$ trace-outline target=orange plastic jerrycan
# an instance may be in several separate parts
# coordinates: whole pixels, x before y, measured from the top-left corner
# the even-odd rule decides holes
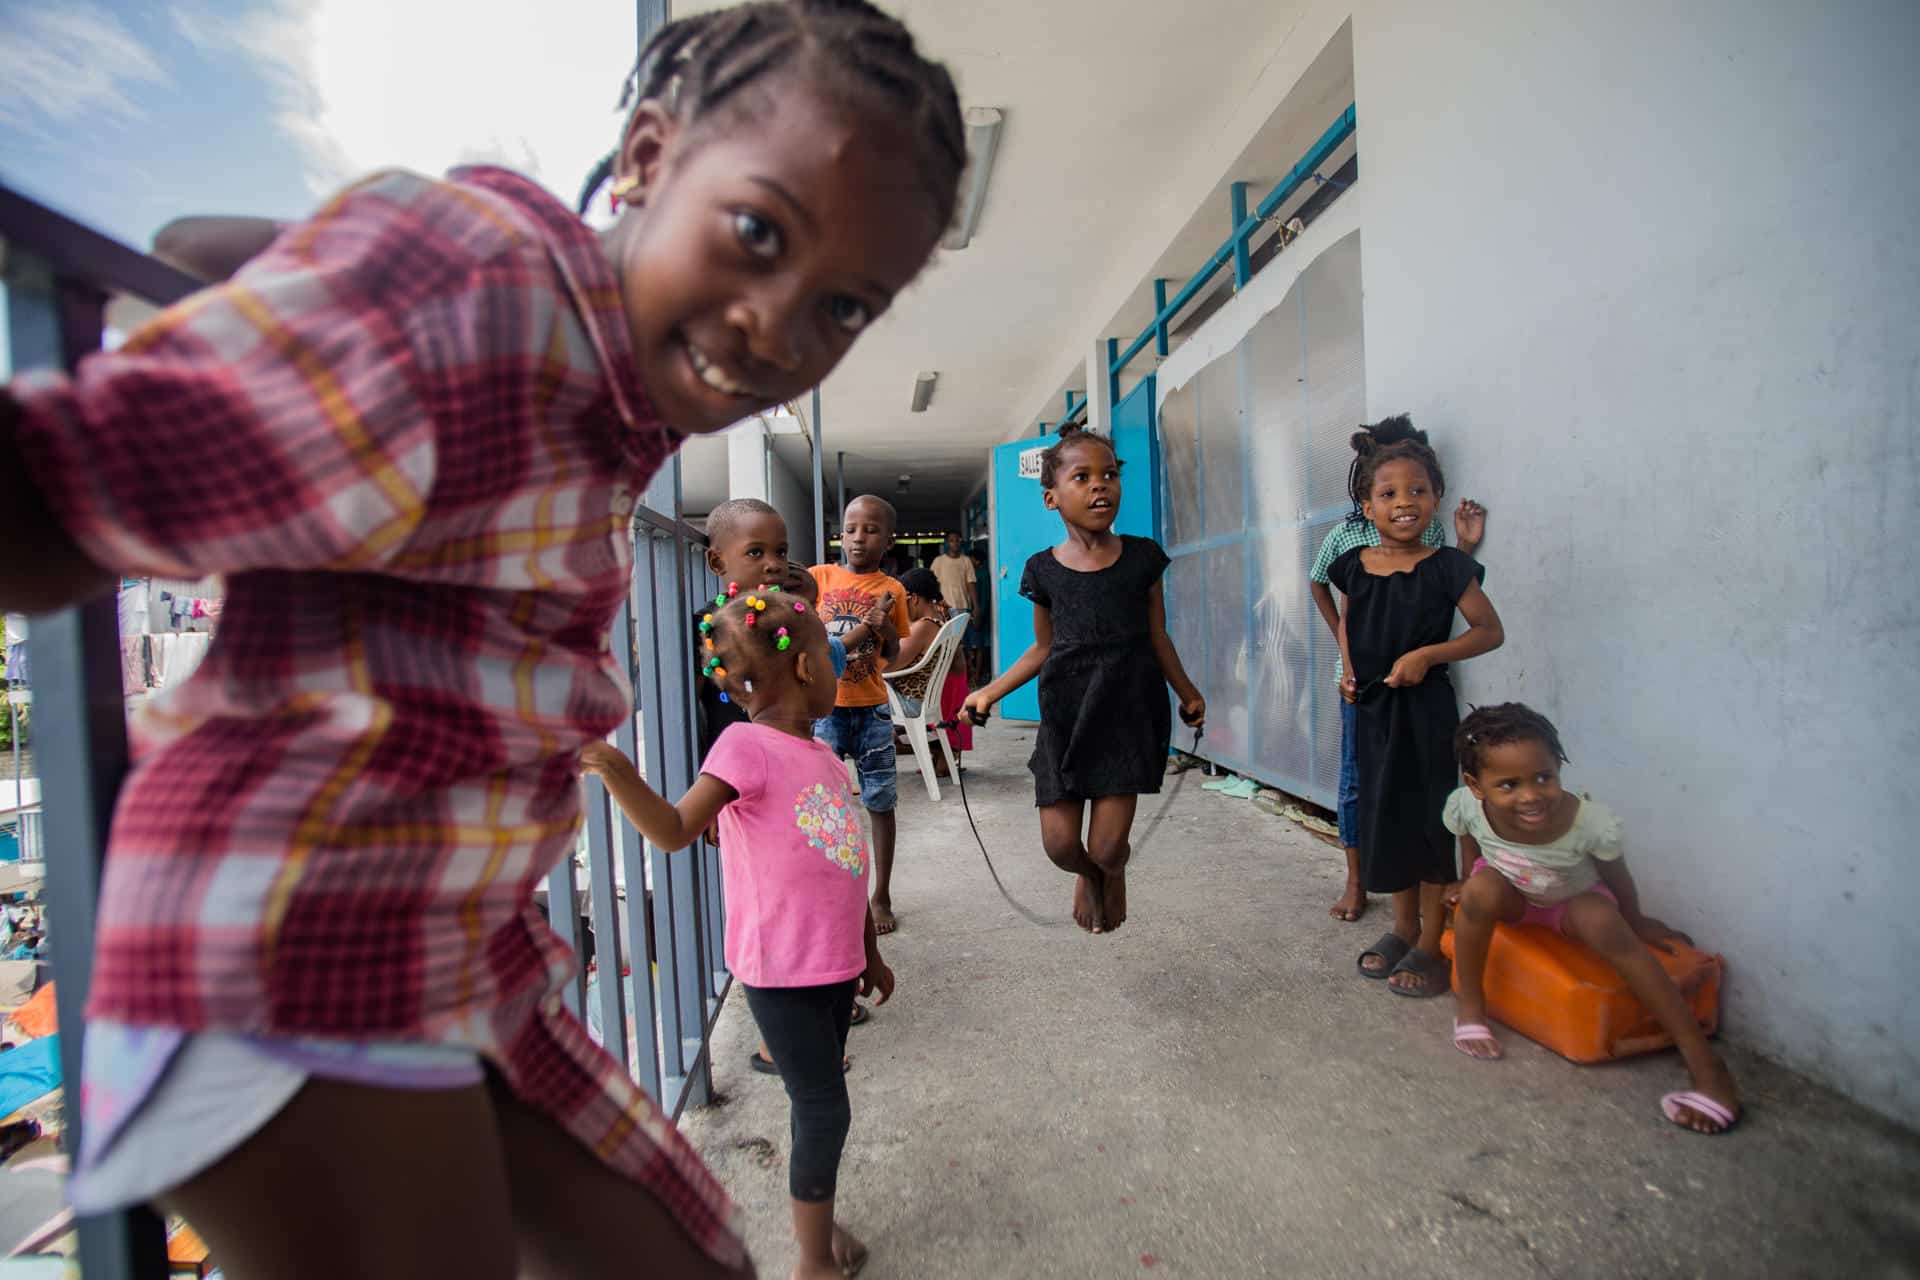
[[[1623,1058],[1672,1047],[1674,1041],[1631,993],[1618,973],[1592,949],[1543,926],[1498,924],[1492,938],[1484,983],[1488,1011],[1494,1019],[1574,1062],[1589,1063]],[[1653,954],[1683,994],[1704,1032],[1717,1033],[1723,958],[1672,940],[1673,955],[1653,947]],[[1454,933],[1448,928],[1442,939],[1442,951],[1450,960],[1454,953]]]

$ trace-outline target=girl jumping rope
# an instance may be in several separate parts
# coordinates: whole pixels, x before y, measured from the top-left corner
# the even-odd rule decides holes
[[[1422,541],[1444,494],[1444,477],[1431,449],[1409,440],[1365,451],[1356,488],[1366,494],[1365,513],[1379,534],[1378,545],[1352,548],[1333,562],[1328,578],[1348,599],[1340,620],[1344,698],[1356,706],[1356,751],[1359,779],[1359,843],[1364,890],[1393,897],[1394,926],[1357,960],[1362,977],[1387,980],[1396,995],[1436,997],[1448,989],[1447,966],[1439,951],[1445,888],[1456,880],[1453,840],[1440,819],[1456,781],[1451,739],[1459,716],[1446,664],[1489,652],[1504,641],[1497,613],[1479,585],[1481,568],[1454,548],[1428,546]],[[1449,639],[1456,609],[1469,623],[1463,635]]]
[[[812,737],[813,721],[832,711],[836,695],[835,671],[826,629],[806,604],[774,586],[739,593],[704,619],[703,670],[748,716],[722,730],[687,795],[673,805],[645,785],[629,759],[603,741],[581,750],[581,768],[600,776],[627,817],[656,847],[684,849],[718,817],[726,914],[725,954],[790,1097],[792,1142],[789,1179],[793,1225],[802,1253],[794,1280],[852,1275],[866,1262],[867,1248],[833,1220],[837,1169],[852,1117],[843,1060],[856,988],[883,1004],[892,994],[894,978],[880,957],[865,885],[870,850],[846,770],[832,750]]]
[[[1444,810],[1445,827],[1459,836],[1469,875],[1458,893],[1455,950],[1458,985],[1454,1045],[1475,1058],[1498,1059],[1504,1052],[1486,1023],[1484,976],[1495,923],[1536,923],[1584,942],[1608,961],[1675,1042],[1691,1077],[1691,1089],[1666,1095],[1661,1106],[1669,1121],[1698,1133],[1715,1134],[1729,1130],[1740,1117],[1740,1098],[1729,1069],[1712,1048],[1673,981],[1647,948],[1691,941],[1641,911],[1638,890],[1623,858],[1621,821],[1601,803],[1561,788],[1560,767],[1567,760],[1552,722],[1527,706],[1515,703],[1476,709],[1461,722],[1454,740],[1466,785],[1450,795]]]
[[[573,847],[581,816],[574,756],[632,712],[624,655],[608,651],[609,622],[631,587],[634,498],[681,440],[792,400],[820,381],[923,266],[951,215],[966,149],[954,86],[897,22],[860,0],[796,0],[729,7],[663,26],[640,54],[620,146],[605,164],[619,220],[600,238],[530,180],[495,169],[372,177],[277,237],[231,279],[178,305],[74,375],[25,374],[0,395],[0,504],[11,514],[0,610],[52,610],[111,588],[116,573],[229,580],[224,625],[197,674],[141,724],[140,755],[119,796],[99,898],[85,1075],[84,1144],[68,1191],[82,1214],[154,1199],[194,1223],[232,1277],[604,1276],[741,1274],[750,1270],[730,1202],[665,1116],[561,1003],[574,959],[533,904],[532,891]]]
[[[1041,481],[1045,506],[1063,516],[1067,540],[1029,558],[1019,591],[1034,604],[1035,642],[1003,675],[967,698],[964,708],[981,723],[997,702],[1038,674],[1041,720],[1031,760],[1044,849],[1052,862],[1078,877],[1073,898],[1073,919],[1090,933],[1111,932],[1127,918],[1124,872],[1131,854],[1129,839],[1139,795],[1159,792],[1171,738],[1171,717],[1164,688],[1172,686],[1186,724],[1200,726],[1206,702],[1186,672],[1166,630],[1161,578],[1170,560],[1154,540],[1112,532],[1121,497],[1120,463],[1106,438],[1072,428],[1042,455]]]

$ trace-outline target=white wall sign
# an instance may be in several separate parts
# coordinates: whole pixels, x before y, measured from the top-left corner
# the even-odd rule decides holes
[[[1041,446],[1021,452],[1018,459],[1018,476],[1023,479],[1039,479],[1042,473],[1042,458],[1048,446]]]

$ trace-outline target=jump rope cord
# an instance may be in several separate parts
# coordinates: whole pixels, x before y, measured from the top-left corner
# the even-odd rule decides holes
[[[992,879],[1004,900],[1023,918],[1038,927],[1055,927],[1069,923],[1064,920],[1050,920],[1041,916],[1016,899],[1001,881],[970,808],[964,778],[964,771],[958,766],[965,753],[955,746],[955,780],[969,825]],[[1134,847],[1135,856],[1161,823],[1185,783],[1188,770],[1183,771],[1162,801],[1146,831]],[[929,725],[935,732],[960,728],[959,720],[955,719]],[[1192,754],[1197,755],[1199,744],[1204,732],[1204,724],[1196,727]],[[984,725],[985,720],[973,720],[974,726]]]

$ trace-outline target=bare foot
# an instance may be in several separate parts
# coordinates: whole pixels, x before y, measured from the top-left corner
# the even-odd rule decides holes
[[[1710,1065],[1701,1070],[1690,1070],[1691,1088],[1721,1104],[1737,1119],[1743,1110],[1738,1089],[1724,1062],[1716,1054]],[[1730,1126],[1717,1118],[1682,1103],[1675,1107],[1672,1118],[1676,1124],[1702,1134],[1717,1133]]]
[[[1357,881],[1349,880],[1342,896],[1329,911],[1330,917],[1345,922],[1357,922],[1365,915],[1369,905],[1369,900]]]
[[[844,1276],[856,1276],[865,1265],[870,1255],[866,1245],[836,1222],[833,1231],[832,1249],[834,1260]]]
[[[876,899],[871,905],[876,935],[887,935],[897,930],[897,922],[889,903],[884,903]]]
[[[1101,932],[1103,927],[1102,905],[1103,887],[1093,876],[1082,874],[1077,876],[1074,891],[1072,912],[1074,920],[1082,929],[1092,933]]]
[[[1106,931],[1111,932],[1119,928],[1126,918],[1127,911],[1126,898],[1125,873],[1123,869],[1105,871],[1102,898],[1102,912]]]

